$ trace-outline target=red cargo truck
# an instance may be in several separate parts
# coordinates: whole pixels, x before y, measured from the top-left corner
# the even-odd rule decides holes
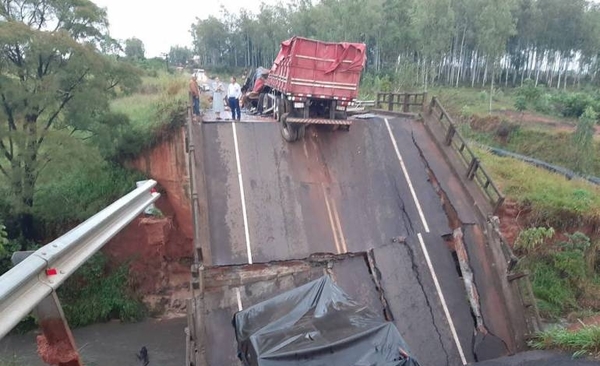
[[[346,120],[346,107],[357,98],[361,73],[366,61],[366,45],[357,43],[330,43],[298,37],[282,42],[280,51],[272,67],[266,83],[270,88],[271,98],[274,102],[274,116],[280,124],[283,138],[291,142],[303,137],[306,126],[310,124],[322,124],[349,129],[351,121]]]

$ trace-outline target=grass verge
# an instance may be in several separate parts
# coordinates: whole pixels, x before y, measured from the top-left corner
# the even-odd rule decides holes
[[[510,158],[499,157],[486,150],[479,148],[473,149],[494,178],[496,183],[504,193],[530,212],[529,221],[530,226],[550,226],[560,230],[577,227],[592,223],[600,223],[600,188],[580,180],[569,181],[564,177]]]
[[[537,349],[559,349],[564,351],[573,353],[573,357],[578,357],[589,356],[596,357],[600,356],[600,327],[596,326],[587,326],[575,331],[570,331],[564,328],[557,327],[547,330],[536,335],[535,339],[530,342],[530,346]]]

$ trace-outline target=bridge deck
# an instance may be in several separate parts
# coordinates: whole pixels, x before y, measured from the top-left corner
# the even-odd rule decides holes
[[[318,126],[309,127],[303,140],[290,144],[281,139],[278,125],[274,123],[199,123],[195,125],[196,146],[202,147],[198,155],[206,183],[203,200],[207,213],[208,263],[215,266],[230,266],[308,258],[313,253],[343,254],[373,250],[396,324],[417,358],[424,365],[461,365],[461,350],[467,362],[474,361],[474,324],[465,289],[447,240],[453,229],[430,178],[428,168],[432,169],[457,210],[463,225],[477,224],[477,217],[461,189],[420,122],[397,118],[356,120],[349,132],[331,132]],[[235,355],[230,321],[237,308],[230,289],[210,295],[206,311],[214,311],[214,319],[220,319],[213,329],[228,329],[217,337],[209,337],[207,348],[215,347],[223,354]],[[506,310],[496,287],[479,288],[487,328],[509,344],[511,333],[506,321]],[[373,281],[355,277],[367,267],[355,264],[356,274],[350,271],[336,277],[346,291],[365,286],[374,287]],[[245,286],[240,292],[243,304],[258,302],[261,297]],[[265,297],[286,289],[266,286]],[[473,237],[466,240],[471,246],[480,246],[482,238]],[[218,360],[211,355],[209,365],[228,364],[227,360]],[[475,281],[479,281],[486,267],[482,264],[477,270]],[[506,349],[493,351],[490,357],[500,357]],[[471,258],[473,263],[486,258]],[[313,278],[308,273],[302,281]]]

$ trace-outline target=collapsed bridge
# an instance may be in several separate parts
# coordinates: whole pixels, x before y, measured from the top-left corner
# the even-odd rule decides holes
[[[524,274],[511,273],[515,258],[499,233],[494,213],[502,205],[503,197],[458,132],[448,114],[435,98],[429,101],[425,94],[379,94],[376,107],[388,107],[367,118],[350,118],[352,128],[347,132],[332,133],[329,128],[317,125],[307,128],[304,139],[291,144],[281,138],[276,120],[246,116],[238,123],[216,121],[206,112],[201,122],[188,124],[188,137],[197,209],[197,254],[203,262],[198,271],[198,293],[188,304],[189,334],[188,360],[195,365],[233,364],[237,362],[235,333],[230,321],[235,313],[328,274],[346,293],[378,314],[382,320],[393,322],[421,365],[462,365],[523,351],[525,336],[537,329],[538,321]],[[404,112],[393,112],[399,106]]]

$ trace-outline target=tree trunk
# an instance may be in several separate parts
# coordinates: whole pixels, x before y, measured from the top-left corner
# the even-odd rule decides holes
[[[491,80],[490,94],[489,99],[489,113],[491,116],[492,110],[492,105],[494,90],[494,80],[495,66],[495,62],[493,59],[492,63]]]
[[[456,87],[460,86],[459,85],[459,80],[461,75],[463,63],[464,63],[464,54],[463,56],[465,38],[466,32],[466,27],[464,27],[461,43],[459,55],[459,67],[456,78]]]

